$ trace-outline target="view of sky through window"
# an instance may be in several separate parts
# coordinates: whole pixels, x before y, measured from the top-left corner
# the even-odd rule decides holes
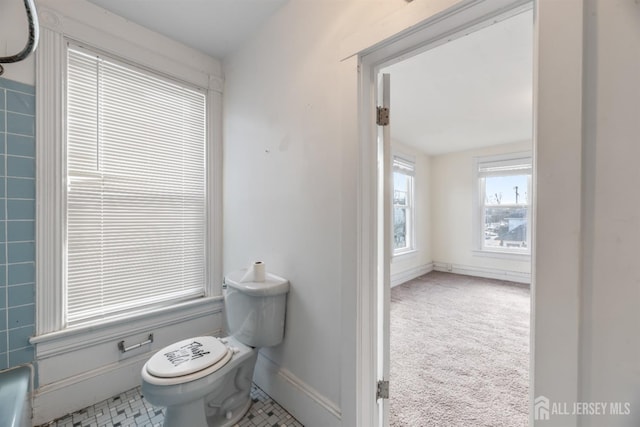
[[[509,175],[507,176],[502,176],[486,177],[485,186],[485,203],[488,205],[503,205],[528,204],[528,175]]]

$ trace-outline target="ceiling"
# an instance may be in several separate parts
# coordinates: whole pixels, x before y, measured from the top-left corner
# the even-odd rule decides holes
[[[236,49],[271,15],[288,0],[124,0],[88,0],[88,1],[127,19],[216,58],[221,59]]]
[[[512,142],[532,140],[532,90],[533,12],[527,11],[402,61],[382,70],[391,74],[391,130],[393,140],[415,147],[430,155],[435,155]],[[286,0],[87,0],[125,18],[219,59],[239,48]]]
[[[381,70],[391,74],[391,132],[393,140],[412,146],[430,155],[436,155],[518,141],[530,141],[532,137],[532,93],[533,19],[532,11],[528,11],[437,47]]]

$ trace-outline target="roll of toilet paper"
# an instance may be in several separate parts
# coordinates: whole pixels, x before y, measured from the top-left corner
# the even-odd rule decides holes
[[[264,282],[266,277],[266,271],[265,264],[261,261],[257,261],[252,263],[245,274],[240,281],[241,283],[248,282]]]
[[[259,282],[264,282],[266,277],[266,269],[265,264],[261,261],[257,261],[253,263],[254,277],[254,281]]]

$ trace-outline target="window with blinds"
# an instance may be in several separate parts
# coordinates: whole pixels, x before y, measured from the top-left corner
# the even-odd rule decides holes
[[[206,131],[206,98],[203,92],[109,57],[70,44],[68,51],[67,88],[67,166],[65,322],[70,325],[203,295],[205,275],[206,173],[205,151]]]
[[[398,156],[393,156],[393,163],[393,245],[394,255],[398,255],[410,251],[414,249],[414,186],[415,165],[413,162]]]

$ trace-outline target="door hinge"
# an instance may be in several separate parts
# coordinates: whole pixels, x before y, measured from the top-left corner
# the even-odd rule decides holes
[[[376,121],[377,125],[382,126],[388,126],[389,124],[389,108],[385,107],[378,106],[377,109]]]
[[[389,381],[385,380],[381,380],[377,382],[377,386],[376,399],[388,399],[389,397]]]

